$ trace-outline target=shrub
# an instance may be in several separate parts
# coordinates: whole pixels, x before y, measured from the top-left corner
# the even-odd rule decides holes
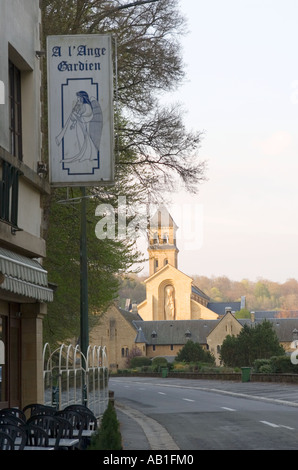
[[[97,430],[92,436],[90,445],[87,450],[122,450],[122,439],[121,434],[119,428],[120,425],[114,407],[110,401],[108,406],[103,415],[102,420],[100,426]]]
[[[261,368],[265,366],[269,366],[272,372],[271,364],[271,360],[269,359],[256,359],[253,364],[253,366],[254,372],[258,373],[261,372]]]
[[[298,373],[298,366],[293,364],[292,365],[291,358],[288,356],[273,356],[275,357],[271,357],[270,361],[271,361],[272,372],[277,373]]]
[[[159,371],[159,369],[164,367],[168,367],[168,361],[163,357],[156,357],[152,359],[152,367],[153,371]]]
[[[148,366],[151,365],[151,359],[147,357],[143,356],[136,356],[132,358],[130,362],[130,368],[140,367],[144,366]]]
[[[262,373],[268,374],[272,373],[272,368],[270,364],[266,364],[262,365],[259,369],[259,372]]]

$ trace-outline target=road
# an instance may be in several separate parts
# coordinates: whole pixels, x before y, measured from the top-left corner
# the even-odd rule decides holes
[[[110,389],[114,391],[116,403],[126,406],[136,411],[145,420],[150,418],[166,429],[180,450],[298,450],[298,387],[294,385],[263,383],[244,383],[213,381],[152,378],[135,378],[110,378]]]

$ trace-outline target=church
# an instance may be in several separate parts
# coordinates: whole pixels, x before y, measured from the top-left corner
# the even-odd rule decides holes
[[[206,319],[210,320],[217,319],[218,315],[207,307],[209,299],[198,287],[194,286],[192,278],[182,272],[178,268],[178,250],[176,242],[176,233],[178,228],[165,206],[161,206],[153,217],[150,222],[148,251],[149,255],[149,277],[145,280],[146,290],[146,299],[138,305],[138,312],[143,321],[164,320],[191,320]]]

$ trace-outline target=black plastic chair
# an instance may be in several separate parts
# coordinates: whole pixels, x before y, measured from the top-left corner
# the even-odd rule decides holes
[[[22,410],[21,410],[17,408],[2,408],[0,411],[0,416],[5,416],[10,415],[15,416],[20,419],[25,423],[26,423],[26,417]]]
[[[46,431],[40,427],[33,424],[29,424],[31,425],[27,425],[26,429],[27,433],[27,445],[29,446],[44,447],[48,447],[49,445],[49,437]]]
[[[7,434],[12,440],[14,444],[14,448],[16,448],[19,450],[23,450],[27,442],[27,433],[25,427],[26,426],[18,426],[11,424],[1,424],[0,427],[0,432],[3,432]]]
[[[74,405],[70,405],[65,408],[64,411],[68,411],[70,410],[75,411],[83,415],[85,421],[85,425],[84,429],[91,429],[96,430],[97,428],[97,419],[91,410],[87,407],[83,405],[75,404]]]
[[[54,449],[59,450],[59,444],[61,429],[61,424],[59,418],[51,415],[44,415],[46,414],[38,415],[37,414],[31,416],[27,421],[27,426],[33,425],[42,428],[47,434],[49,438],[55,438]]]
[[[71,425],[73,430],[74,430],[78,431],[76,435],[77,439],[81,439],[82,432],[85,427],[86,421],[85,423],[85,418],[83,414],[76,412],[78,411],[70,410],[59,410],[61,411],[57,411],[55,416],[66,419]]]
[[[23,412],[27,418],[26,419],[30,418],[32,416],[37,414],[39,415],[44,414],[51,415],[55,415],[56,411],[57,411],[56,408],[47,405],[35,403],[34,403],[26,405],[23,409]]]
[[[26,423],[21,419],[16,416],[8,414],[4,415],[0,415],[0,425],[5,424],[10,424],[16,426],[23,427]]]
[[[6,432],[0,431],[0,450],[13,450],[15,449],[13,440]]]
[[[74,428],[71,422],[67,419],[63,417],[59,416],[56,416],[59,422],[59,436],[62,440],[63,438],[67,439],[71,439],[73,438],[73,434]]]

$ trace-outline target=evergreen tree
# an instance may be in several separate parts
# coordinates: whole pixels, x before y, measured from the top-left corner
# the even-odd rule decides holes
[[[192,362],[205,362],[212,363],[214,362],[214,358],[212,356],[209,351],[205,351],[201,346],[199,343],[194,343],[193,341],[189,340],[186,343],[183,347],[178,353],[176,357],[176,361],[181,362],[179,361]]]
[[[221,361],[227,366],[237,367],[248,366],[252,366],[256,359],[267,359],[273,356],[281,356],[285,354],[283,347],[279,343],[278,339],[272,325],[269,321],[266,320],[261,323],[259,323],[252,327],[245,325],[237,337],[228,335],[225,339],[221,347]]]

